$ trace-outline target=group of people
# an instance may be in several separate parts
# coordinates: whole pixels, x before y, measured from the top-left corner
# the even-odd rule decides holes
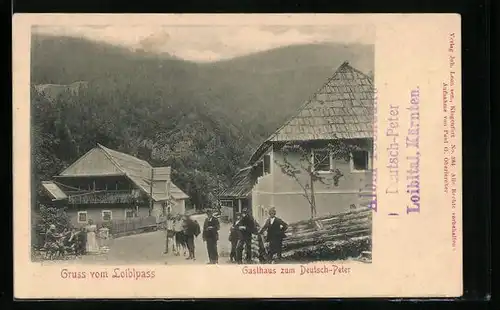
[[[242,212],[237,214],[234,222],[230,229],[229,240],[231,245],[230,262],[241,264],[245,261],[249,264],[252,260],[252,236],[255,235],[259,236],[266,235],[266,240],[269,244],[269,250],[267,251],[266,260],[274,261],[275,257],[281,260],[282,246],[282,242],[288,226],[284,221],[276,216],[276,210],[272,208],[269,212],[269,217],[261,228],[246,208]],[[166,248],[165,253],[168,253],[170,240],[173,242],[172,247],[175,255],[180,255],[181,249],[184,249],[184,256],[187,250],[189,254],[186,259],[190,259],[195,260],[195,245],[194,240],[201,232],[203,240],[206,244],[209,261],[208,264],[218,264],[219,258],[218,249],[217,245],[219,240],[220,221],[214,215],[212,210],[208,210],[206,219],[201,230],[198,223],[189,216],[174,216],[166,219]]]
[[[260,228],[258,224],[249,213],[247,209],[243,209],[242,212],[236,215],[236,219],[230,230],[229,240],[231,243],[231,249],[230,260],[239,264],[243,264],[243,250],[246,253],[245,262],[252,262],[252,235],[262,236],[265,232],[267,242],[269,243],[269,247],[267,253],[262,255],[261,260],[270,261],[275,261],[275,255],[277,259],[282,259],[282,242],[289,224],[276,216],[276,211],[273,207],[269,211],[269,216],[264,225]],[[259,245],[263,246],[260,241]]]
[[[99,251],[96,232],[97,232],[97,226],[90,219],[87,226],[79,228],[74,227],[70,229],[66,228],[60,233],[58,233],[55,225],[51,224],[45,234],[45,240],[43,248],[45,249],[47,258],[51,258],[62,257],[69,253],[77,255],[84,255],[88,253],[95,253]]]
[[[168,215],[165,222],[166,238],[165,254],[169,252],[169,245],[172,240],[172,249],[175,255],[180,255],[181,250],[183,250],[185,256],[187,252],[188,254],[187,260],[196,260],[195,253],[195,245],[194,240],[200,233],[200,227],[197,221],[192,219],[189,215],[180,215],[172,216]]]

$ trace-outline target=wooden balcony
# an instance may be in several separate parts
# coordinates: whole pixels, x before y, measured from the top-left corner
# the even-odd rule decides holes
[[[68,196],[68,200],[69,204],[97,204],[126,203],[136,203],[140,198],[140,194],[138,191],[126,190],[103,190],[101,191],[81,191],[67,192]]]

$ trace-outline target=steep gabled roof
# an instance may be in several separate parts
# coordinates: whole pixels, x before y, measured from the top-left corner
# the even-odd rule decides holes
[[[110,149],[98,143],[96,148],[104,153],[105,159],[111,163],[105,167],[110,170],[109,166],[113,167],[113,172],[120,172],[116,174],[126,175],[136,186],[149,196],[151,193],[151,180],[153,177],[153,193],[152,198],[156,201],[162,201],[167,199],[167,187],[166,182],[170,180],[171,174],[171,167],[152,167],[149,163],[134,156]],[[171,181],[170,192],[174,199],[186,199],[190,198]],[[97,150],[94,148],[61,173],[60,176],[72,176],[72,169],[80,162],[84,160],[87,155]],[[109,175],[108,173],[99,173],[95,176],[100,176]],[[79,174],[75,174],[75,176],[84,175],[90,175],[85,173],[81,174],[78,170]]]
[[[100,144],[97,144],[98,148],[102,149],[106,154],[110,160],[114,163],[117,168],[124,172],[126,176],[142,190],[149,195],[150,193],[150,189],[151,171],[153,168],[148,162],[139,159],[133,156],[107,148]],[[153,200],[163,200],[154,193],[153,193]]]
[[[250,163],[258,159],[263,151],[271,142],[300,141],[346,139],[373,138],[373,109],[374,85],[371,77],[350,66],[348,62],[344,62],[327,81],[300,109],[296,115],[291,118],[265,141],[259,147],[252,157]]]
[[[125,173],[106,151],[99,147],[94,147],[62,171],[57,177],[71,176],[69,177],[84,176],[110,176],[125,175]]]
[[[250,194],[253,185],[251,177],[252,177],[252,166],[239,170],[237,174],[233,177],[231,186],[225,190],[221,192],[220,197],[231,197],[235,198],[242,197],[246,197]]]

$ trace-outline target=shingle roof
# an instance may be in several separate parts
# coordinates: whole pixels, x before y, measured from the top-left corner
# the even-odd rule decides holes
[[[170,191],[172,196],[176,199],[186,199],[190,197],[185,193],[178,187],[172,182],[171,183]]]
[[[252,182],[251,178],[252,174],[252,167],[247,167],[242,169],[233,177],[231,186],[225,190],[221,192],[219,196],[224,197],[245,197],[249,195],[252,189]]]
[[[111,161],[122,171],[126,174],[129,179],[133,182],[142,190],[149,195],[150,191],[150,186],[151,172],[152,166],[147,162],[130,155],[107,148],[100,144],[98,144],[98,147],[103,150]],[[162,200],[155,196],[153,195],[153,200]]]
[[[371,77],[350,66],[348,62],[344,62],[318,91],[311,96],[300,109],[297,114],[293,117],[262,143],[251,158],[250,163],[258,159],[262,151],[272,142],[344,139],[373,138],[373,109],[374,85]]]
[[[151,190],[150,186],[151,174],[152,169],[154,170],[153,175],[153,200],[158,201],[167,200],[167,192],[166,181],[170,179],[171,167],[157,167],[153,168],[149,163],[134,156],[110,149],[98,143],[97,147],[101,149],[115,166],[121,171],[137,186],[145,193],[149,196]],[[178,199],[185,199],[189,197],[172,182],[170,190],[173,198]]]
[[[294,141],[340,139],[373,138],[373,100],[374,92],[373,81],[369,76],[350,66],[348,62],[344,62],[333,75],[305,104],[297,115],[293,117],[273,134],[268,140],[273,141]]]

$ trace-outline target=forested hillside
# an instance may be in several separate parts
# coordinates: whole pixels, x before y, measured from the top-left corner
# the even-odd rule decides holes
[[[36,181],[49,178],[98,143],[125,152],[133,154],[156,165],[171,165],[174,170],[173,180],[192,197],[192,202],[198,206],[206,205],[213,201],[219,189],[227,185],[234,172],[243,166],[255,147],[270,134],[316,90],[320,87],[344,59],[366,72],[373,70],[373,51],[371,46],[313,45],[287,47],[216,63],[200,64],[185,61],[165,55],[156,55],[134,52],[119,47],[73,38],[32,36],[32,85],[47,84],[69,84],[79,81],[88,82],[88,87],[77,94],[64,93],[58,100],[52,101],[32,90],[33,150]]]

